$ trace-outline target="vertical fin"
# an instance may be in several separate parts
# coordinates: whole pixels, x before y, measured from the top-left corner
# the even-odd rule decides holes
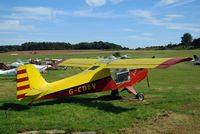
[[[42,88],[45,88],[47,86],[47,82],[44,79],[40,73],[35,67],[34,65],[30,64],[26,65],[24,65],[19,67],[17,73],[17,99],[21,101],[26,95],[30,97],[31,96],[37,95],[41,93],[42,92]],[[34,98],[32,96],[32,98],[30,100]]]

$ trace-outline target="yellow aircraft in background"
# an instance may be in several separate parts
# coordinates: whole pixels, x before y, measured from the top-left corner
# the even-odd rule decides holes
[[[156,58],[154,59],[94,59],[69,59],[63,60],[63,62],[57,65],[62,66],[84,67],[88,68],[80,73],[70,77],[50,83],[46,82],[42,76],[34,66],[34,65],[30,64],[19,67],[17,73],[17,99],[20,101],[29,101],[33,102],[38,100],[42,100],[62,97],[71,96],[82,94],[98,92],[109,91],[109,90],[114,91],[118,93],[118,90],[122,88],[127,90],[130,93],[134,94],[140,100],[144,99],[143,93],[136,93],[132,85],[140,81],[146,77],[148,72],[148,68],[158,69],[163,68],[167,68],[172,65],[180,62],[187,61],[191,60],[191,58]],[[115,69],[117,70],[115,78],[111,77],[110,69]]]

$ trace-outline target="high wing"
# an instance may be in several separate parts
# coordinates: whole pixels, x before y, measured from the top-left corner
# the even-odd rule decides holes
[[[170,67],[170,66],[180,62],[187,61],[189,61],[193,59],[191,58],[156,58],[154,59],[130,59],[116,60],[108,64],[107,64],[106,68],[155,68],[157,69],[162,68],[166,68]]]
[[[114,60],[104,59],[106,60],[100,59],[68,59],[57,65],[62,66],[66,66],[83,67],[90,67],[93,65],[97,66],[101,64],[107,64],[103,67],[106,68],[111,68],[115,69],[120,68],[158,68],[156,69],[162,68],[166,68],[170,67],[170,66],[180,62],[187,61],[189,61],[193,59],[191,58],[157,58],[151,59],[145,58],[147,59],[120,59]]]
[[[58,66],[65,66],[80,67],[89,67],[94,64],[102,60],[103,59],[82,59],[74,58],[72,59],[66,59],[62,61],[64,62],[59,63]]]

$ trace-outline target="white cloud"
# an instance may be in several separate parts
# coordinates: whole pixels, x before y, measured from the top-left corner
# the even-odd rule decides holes
[[[184,15],[175,14],[171,14],[169,15],[165,15],[168,17],[177,18],[184,17]]]
[[[190,3],[195,1],[197,0],[161,0],[155,5],[161,7],[165,6],[170,7],[170,8],[179,6]]]
[[[197,0],[183,0],[170,6],[170,8],[171,8],[183,5],[196,1]]]
[[[6,16],[7,18],[16,19],[27,19],[44,20],[48,20],[54,18],[56,18],[57,15],[64,15],[69,14],[66,11],[53,9],[52,8],[40,7],[15,7],[14,10],[14,14],[13,12],[10,16]]]
[[[188,24],[174,23],[167,23],[163,25],[166,25],[168,29],[183,30],[185,30],[195,32],[200,32],[200,25],[192,24]]]
[[[15,20],[7,20],[0,22],[0,30],[9,30],[14,31],[12,30],[16,31],[14,30],[21,31],[25,31],[32,30],[35,28],[33,26],[27,25],[23,25],[19,22],[21,21]]]
[[[134,30],[129,28],[125,28],[121,30],[124,30],[122,31],[129,32],[133,32]]]
[[[102,6],[106,4],[106,0],[85,0],[88,5],[92,7],[97,7]]]
[[[184,15],[174,14],[168,14],[170,15],[166,15],[166,18],[165,16],[164,20],[171,21],[175,19],[182,18],[184,18]]]
[[[139,21],[141,22],[139,23],[148,24],[154,25],[156,26],[160,26],[164,27],[168,29],[185,30],[195,32],[199,32],[200,30],[200,25],[194,24],[177,23],[169,22],[166,22],[166,18],[160,18],[162,19],[155,18],[151,12],[146,10],[133,10],[129,12],[131,13],[131,15],[135,16],[133,17],[138,17],[144,19]],[[168,15],[168,17],[172,17],[173,19],[181,17],[185,17],[181,15]],[[171,18],[170,22],[171,20],[172,20]]]
[[[77,16],[84,17],[88,17],[103,18],[111,18],[120,17],[122,16],[116,15],[111,11],[105,12],[107,11],[101,12],[94,12],[93,9],[89,9],[87,10],[78,10],[73,12],[72,15]]]
[[[152,19],[152,15],[151,12],[150,12],[146,10],[145,10],[135,9],[137,10],[133,10],[129,11],[132,15],[145,18],[148,19]]]
[[[177,2],[181,0],[160,0],[157,4],[157,6],[165,6],[176,3]]]
[[[89,6],[93,7],[97,7],[105,5],[107,2],[107,0],[85,0],[85,1]],[[122,2],[125,0],[108,0],[113,4],[117,4]]]

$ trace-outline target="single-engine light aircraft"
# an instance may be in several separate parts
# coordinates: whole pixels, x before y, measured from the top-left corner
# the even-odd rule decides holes
[[[20,101],[31,101],[31,105],[35,101],[63,97],[89,93],[108,91],[112,91],[111,95],[115,95],[119,93],[118,90],[121,89],[126,90],[136,96],[139,100],[143,100],[145,96],[141,93],[137,93],[134,89],[132,85],[142,80],[147,76],[148,70],[150,68],[156,69],[167,68],[172,65],[180,62],[187,61],[191,60],[191,58],[155,58],[153,59],[66,59],[62,62],[57,65],[62,66],[85,67],[88,68],[80,73],[70,77],[50,83],[46,82],[45,80],[39,72],[34,65],[30,64],[19,67],[17,73],[17,99]],[[112,77],[111,73],[113,72],[109,71],[115,69],[116,78]]]

